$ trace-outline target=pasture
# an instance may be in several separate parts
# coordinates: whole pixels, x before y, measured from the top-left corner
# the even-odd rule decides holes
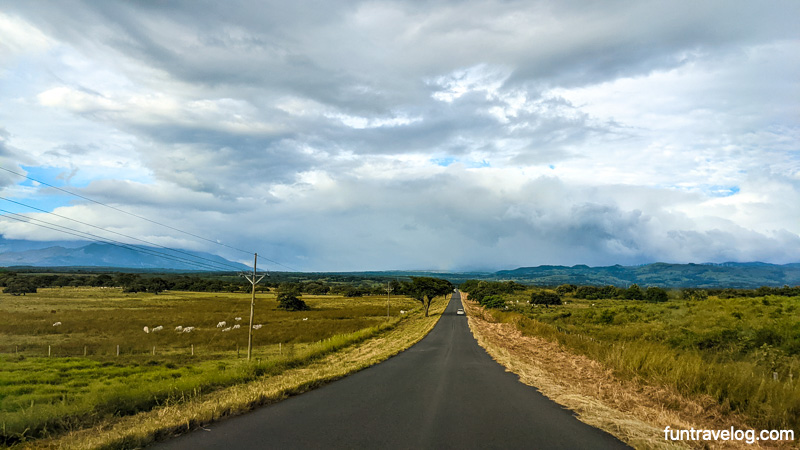
[[[302,365],[315,358],[376,335],[406,317],[399,311],[419,309],[419,302],[405,298],[391,297],[391,319],[387,320],[386,297],[302,296],[312,310],[299,312],[279,311],[273,294],[257,294],[254,323],[262,326],[253,332],[254,346],[252,363],[246,360],[250,295],[239,293],[164,292],[158,295],[142,293],[127,294],[116,288],[54,288],[23,296],[0,295],[0,443],[11,444],[91,425],[111,416],[121,416],[147,410],[160,405],[175,404],[221,387],[233,385]]]

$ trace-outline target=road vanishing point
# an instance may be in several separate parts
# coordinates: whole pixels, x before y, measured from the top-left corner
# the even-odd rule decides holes
[[[314,390],[208,426],[200,430],[157,444],[156,448],[186,450],[232,448],[239,449],[414,449],[609,449],[630,448],[610,434],[580,422],[573,413],[543,396],[534,388],[525,384],[490,357],[472,335],[465,316],[455,314],[462,307],[460,294],[455,292],[437,325],[424,339],[405,351],[383,362]]]

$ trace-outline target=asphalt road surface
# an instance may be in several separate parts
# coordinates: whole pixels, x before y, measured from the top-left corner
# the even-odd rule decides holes
[[[479,346],[469,330],[466,317],[457,315],[456,310],[462,307],[459,293],[454,293],[446,311],[432,331],[419,343],[393,358],[323,387],[249,413],[207,426],[208,431],[200,430],[158,444],[160,448],[190,450],[211,448],[266,449],[320,448],[329,449],[469,449],[473,448],[580,449],[628,448],[613,436],[578,421],[572,413],[544,397],[537,390],[518,381],[518,377],[497,363]]]

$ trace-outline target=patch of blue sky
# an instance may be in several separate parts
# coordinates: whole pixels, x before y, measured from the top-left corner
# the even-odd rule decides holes
[[[459,163],[463,164],[467,168],[476,168],[491,167],[491,165],[488,161],[484,160],[479,161],[469,160],[462,160],[452,157],[441,158],[431,159],[430,161],[440,166],[446,167],[454,163]]]
[[[27,173],[29,177],[34,179],[54,186],[66,188],[73,187],[84,187],[90,183],[92,179],[81,176],[80,170],[74,172],[70,169],[55,167],[29,166],[21,166]],[[38,187],[40,184],[25,178],[19,185]]]
[[[67,169],[55,167],[27,166],[21,166],[33,180],[21,177],[17,187],[6,190],[8,200],[0,200],[0,209],[20,214],[27,213],[34,213],[44,211],[51,212],[58,207],[67,206],[81,202],[79,198],[57,190],[49,188],[39,182],[67,189],[87,186],[91,179],[83,179],[76,176],[71,178],[68,185],[67,180],[71,172]]]
[[[440,166],[446,167],[452,164],[457,161],[456,158],[450,157],[445,157],[447,158],[443,158],[431,159],[432,162]]]
[[[7,198],[10,200],[0,200],[0,209],[19,214],[30,213],[36,213],[44,211],[51,212],[59,207],[72,205],[82,200],[70,195],[62,193],[54,194],[43,194],[34,192],[29,194],[27,189]]]
[[[679,185],[663,186],[663,187],[676,189],[695,192],[700,192],[711,197],[729,197],[735,195],[740,192],[740,187],[735,185],[731,186],[719,185],[707,185],[704,184],[700,185]]]
[[[739,186],[719,186],[715,185],[713,186],[709,186],[704,189],[706,193],[712,196],[717,197],[728,197],[736,194],[740,192]]]

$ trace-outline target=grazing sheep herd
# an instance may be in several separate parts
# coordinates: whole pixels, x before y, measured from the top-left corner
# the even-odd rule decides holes
[[[227,321],[222,321],[217,324],[216,328],[224,328],[220,331],[225,332],[233,330],[240,329],[242,325],[236,324],[230,327],[227,327]],[[193,326],[185,326],[179,325],[174,328],[174,332],[183,333],[190,333],[196,328]],[[144,333],[148,334],[158,332],[164,329],[162,325],[151,328],[145,325],[143,328]],[[255,331],[259,329],[264,325],[260,324],[256,324],[252,326]],[[59,321],[52,324],[53,327],[57,327],[63,324]],[[241,321],[241,317],[236,317],[235,321]],[[309,320],[308,318],[304,318],[303,321]]]
[[[217,323],[216,328],[222,328],[221,332],[227,332],[233,330],[241,329],[241,324],[235,324],[232,326],[228,326],[227,321],[221,321]],[[174,328],[175,333],[190,333],[197,328],[193,326],[185,326],[179,325]],[[145,325],[143,328],[144,333],[149,334],[158,332],[164,329],[163,325],[159,325],[151,328]],[[263,324],[254,324],[252,328],[255,330],[262,328]],[[59,321],[52,324],[53,327],[57,327],[63,324]],[[242,317],[235,317],[233,321],[241,321]],[[309,317],[305,317],[301,321],[307,321]],[[400,311],[401,314],[405,314],[407,311]]]
[[[233,330],[241,329],[241,324],[235,324],[232,326],[228,326],[227,321],[221,321],[217,323],[216,328],[222,328],[221,331],[226,332]],[[191,333],[196,327],[179,325],[174,328],[174,332],[183,333]],[[163,330],[163,326],[160,325],[152,328],[147,326],[143,327],[143,331],[148,334]],[[260,324],[256,324],[252,326],[255,331],[259,329],[264,325]],[[235,317],[234,321],[241,321],[242,317]],[[55,326],[60,326],[62,322],[57,322],[52,325]],[[303,318],[304,322],[309,318]]]

